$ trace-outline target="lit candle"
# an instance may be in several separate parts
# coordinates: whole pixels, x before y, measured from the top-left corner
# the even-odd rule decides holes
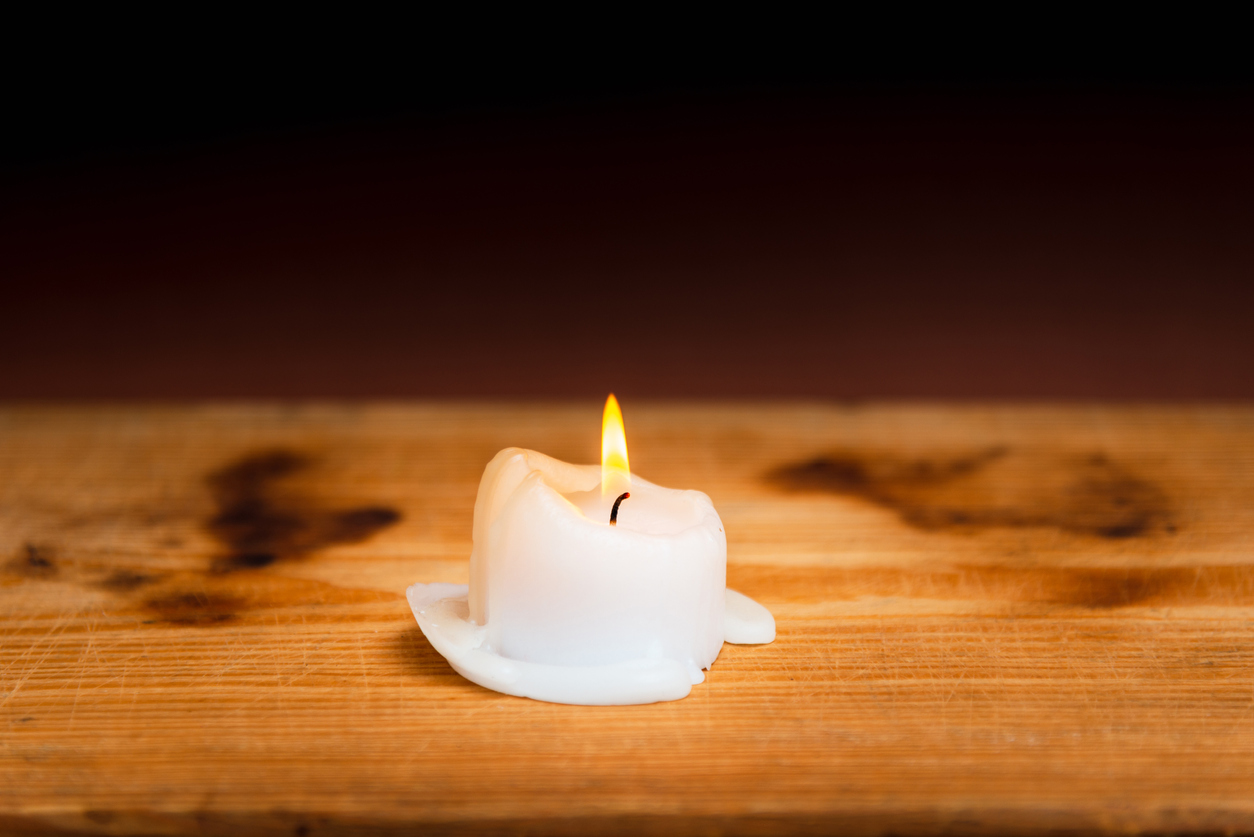
[[[726,538],[721,520],[705,493],[660,487],[630,473],[622,415],[612,394],[604,410],[601,466],[576,466],[527,449],[509,448],[498,453],[485,469],[476,498],[469,585],[415,584],[406,592],[418,623],[434,647],[467,679],[497,691],[553,702],[579,704],[636,704],[684,698],[716,659],[724,641],[755,644],[771,642],[776,632],[772,615],[762,606],[726,587]]]

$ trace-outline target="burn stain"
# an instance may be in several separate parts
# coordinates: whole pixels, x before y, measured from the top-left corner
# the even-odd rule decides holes
[[[1145,603],[1162,599],[1169,594],[1177,594],[1186,587],[1195,586],[1203,576],[1193,568],[1157,568],[1091,569],[1071,569],[1054,582],[1051,600],[1094,608],[1112,608]]]
[[[99,582],[98,586],[103,589],[120,593],[130,592],[153,583],[159,580],[159,576],[120,568]]]
[[[963,564],[940,569],[918,569],[895,567],[856,567],[816,570],[738,567],[729,579],[729,585],[771,590],[780,598],[798,601],[850,601],[868,597],[1058,605],[1104,610],[1141,605],[1164,606],[1247,606],[1254,603],[1254,565],[1209,565],[1174,567],[1027,567],[1004,564]]]
[[[281,481],[310,469],[313,460],[301,454],[285,450],[272,450],[249,455],[209,475],[208,483],[218,510],[206,523],[208,531],[228,549],[227,554],[214,561],[213,570],[219,573],[266,567],[278,561],[303,558],[318,550],[332,545],[362,542],[402,518],[398,510],[384,506],[368,506],[346,509],[327,509],[280,490]]]
[[[4,569],[10,574],[32,579],[49,579],[55,577],[58,573],[58,568],[50,549],[30,543],[25,543],[17,556],[4,565]]]
[[[146,608],[158,617],[158,621],[179,625],[204,627],[218,625],[235,620],[238,612],[247,604],[242,598],[224,594],[196,591],[192,592],[173,592],[148,599],[145,603]]]
[[[1046,527],[1113,540],[1176,531],[1166,494],[1158,487],[1101,453],[1078,456],[1019,453],[1001,445],[962,455],[910,458],[892,454],[840,451],[776,468],[764,477],[769,485],[790,492],[823,492],[859,497],[893,510],[908,524],[924,531],[963,530],[998,527]]]
[[[1254,600],[1254,566],[1133,567],[1121,568],[1038,567],[1025,568],[1002,565],[962,566],[955,569],[973,584],[992,585],[990,589],[1003,591],[1003,597],[1015,601],[1078,606],[1093,609],[1112,609],[1136,605],[1232,604]]]

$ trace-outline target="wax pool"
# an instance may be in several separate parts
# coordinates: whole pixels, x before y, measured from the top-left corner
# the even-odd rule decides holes
[[[774,639],[774,620],[763,607],[725,587],[726,539],[721,520],[705,493],[660,487],[629,473],[564,463],[534,451],[512,448],[500,452],[485,469],[476,501],[469,587],[415,584],[407,593],[417,620],[435,648],[466,678],[498,691],[561,703],[629,704],[681,698],[703,679],[725,641],[760,644]],[[609,522],[614,501],[628,491],[631,497],[621,501],[615,526]]]

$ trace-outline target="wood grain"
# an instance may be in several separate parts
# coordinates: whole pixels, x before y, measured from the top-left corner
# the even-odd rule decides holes
[[[412,581],[466,581],[473,497],[483,464],[505,445],[528,446],[572,462],[597,459],[600,403],[571,404],[251,405],[182,407],[10,407],[0,411],[0,832],[237,834],[422,833],[849,833],[1111,831],[1254,832],[1254,408],[1049,407],[624,404],[633,467],[657,483],[707,491],[729,532],[729,582],[775,612],[780,636],[770,647],[726,647],[704,683],[682,702],[606,709],[549,705],[488,692],[458,677],[418,632],[402,595]]]

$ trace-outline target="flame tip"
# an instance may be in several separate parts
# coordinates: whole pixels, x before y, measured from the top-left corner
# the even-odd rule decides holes
[[[612,392],[607,398],[603,414],[602,443],[602,482],[603,492],[610,490],[610,482],[615,473],[624,474],[629,478],[630,474],[625,436],[625,431],[621,409],[615,396]]]

